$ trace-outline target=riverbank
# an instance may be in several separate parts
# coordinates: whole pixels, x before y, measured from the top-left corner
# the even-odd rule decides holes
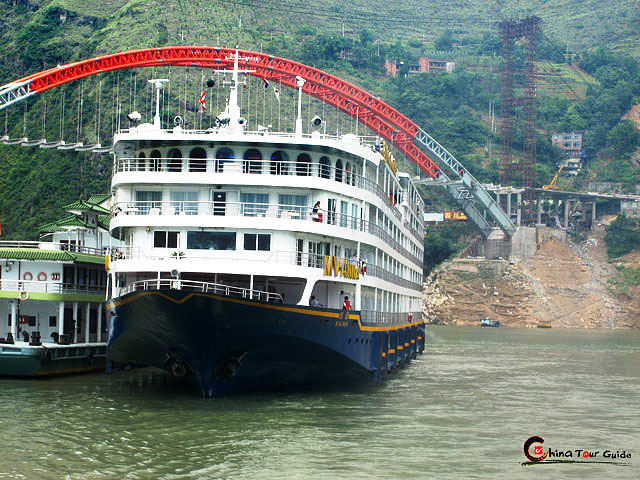
[[[502,325],[514,327],[535,327],[541,323],[550,323],[552,327],[575,328],[625,328],[640,329],[640,286],[626,284],[624,290],[617,287],[616,282],[621,266],[638,263],[633,254],[612,263],[608,260],[604,241],[605,227],[601,225],[594,228],[583,242],[576,244],[550,240],[540,245],[536,253],[526,261],[518,262],[472,258],[461,256],[440,266],[426,279],[424,289],[424,313],[429,323],[451,325],[478,325],[483,317],[500,321]]]

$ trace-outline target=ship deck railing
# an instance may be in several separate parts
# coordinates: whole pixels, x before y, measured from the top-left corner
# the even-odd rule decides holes
[[[18,280],[0,280],[0,291],[30,292],[64,294],[99,294],[104,295],[106,289],[106,285],[84,285],[58,282],[54,281]]]
[[[414,312],[384,312],[369,310],[361,310],[360,315],[362,324],[366,326],[381,326],[402,325],[414,323],[422,323],[422,311]]]
[[[235,202],[201,201],[131,201],[116,203],[111,210],[112,218],[121,215],[148,215],[159,216],[192,215],[220,217],[253,217],[276,218],[309,221],[351,229],[369,233],[379,238],[401,254],[422,268],[422,260],[412,253],[380,226],[361,218],[342,213],[322,211],[322,215],[314,215],[312,207],[275,203]]]
[[[294,265],[319,269],[324,268],[324,254],[311,254],[303,252],[289,251],[271,251],[268,256],[262,256],[258,258],[243,257],[241,261],[252,262]],[[362,260],[348,260],[349,264],[355,265],[358,269],[360,276],[368,276],[380,279],[396,285],[418,291],[422,290],[422,284],[404,278],[389,271],[380,266],[368,263]],[[171,259],[178,259],[177,254],[157,255],[146,255],[141,247],[135,246],[115,248],[111,253],[111,259],[112,263],[122,260],[139,260],[164,262]],[[227,260],[238,261],[237,252],[217,251],[215,256],[208,256],[200,255],[195,251],[181,252],[180,259],[200,260],[204,262],[215,260]]]
[[[128,284],[120,291],[120,295],[124,295],[132,292],[154,290],[168,289],[192,291],[205,293],[209,293],[248,299],[260,300],[277,303],[283,303],[283,298],[281,294],[277,293],[258,290],[223,284],[198,281],[176,279],[159,279],[141,280]]]
[[[106,248],[101,249],[79,245],[59,242],[26,241],[25,241],[0,241],[0,249],[29,249],[50,250],[67,251],[76,253],[80,253],[92,255],[104,255],[106,251]]]
[[[166,172],[174,174],[179,172],[212,173],[219,174],[234,173],[288,176],[308,176],[326,179],[354,186],[375,194],[387,205],[392,213],[398,220],[402,218],[401,214],[392,198],[391,192],[387,192],[373,180],[343,168],[319,162],[289,161],[255,159],[217,158],[137,158],[119,158],[115,165],[116,173],[127,172]]]

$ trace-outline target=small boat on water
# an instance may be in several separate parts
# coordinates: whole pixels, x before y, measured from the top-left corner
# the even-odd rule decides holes
[[[481,326],[484,327],[500,327],[501,325],[501,323],[499,321],[486,318],[481,320]]]
[[[551,322],[542,322],[537,325],[537,328],[552,328],[552,326]]]

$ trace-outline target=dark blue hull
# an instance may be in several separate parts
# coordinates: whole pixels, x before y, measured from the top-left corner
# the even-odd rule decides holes
[[[424,324],[420,322],[391,326],[362,326],[359,313],[322,308],[305,307],[176,290],[133,292],[109,304],[111,319],[110,335],[107,347],[108,360],[137,363],[162,368],[189,382],[206,396],[312,383],[330,383],[385,379],[387,373],[403,366],[424,349]]]

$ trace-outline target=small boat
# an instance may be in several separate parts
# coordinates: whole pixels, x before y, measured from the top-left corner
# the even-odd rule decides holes
[[[552,326],[551,322],[542,322],[537,325],[537,328],[552,328]]]
[[[501,323],[499,321],[486,318],[481,320],[481,326],[484,327],[500,327],[501,325]]]

